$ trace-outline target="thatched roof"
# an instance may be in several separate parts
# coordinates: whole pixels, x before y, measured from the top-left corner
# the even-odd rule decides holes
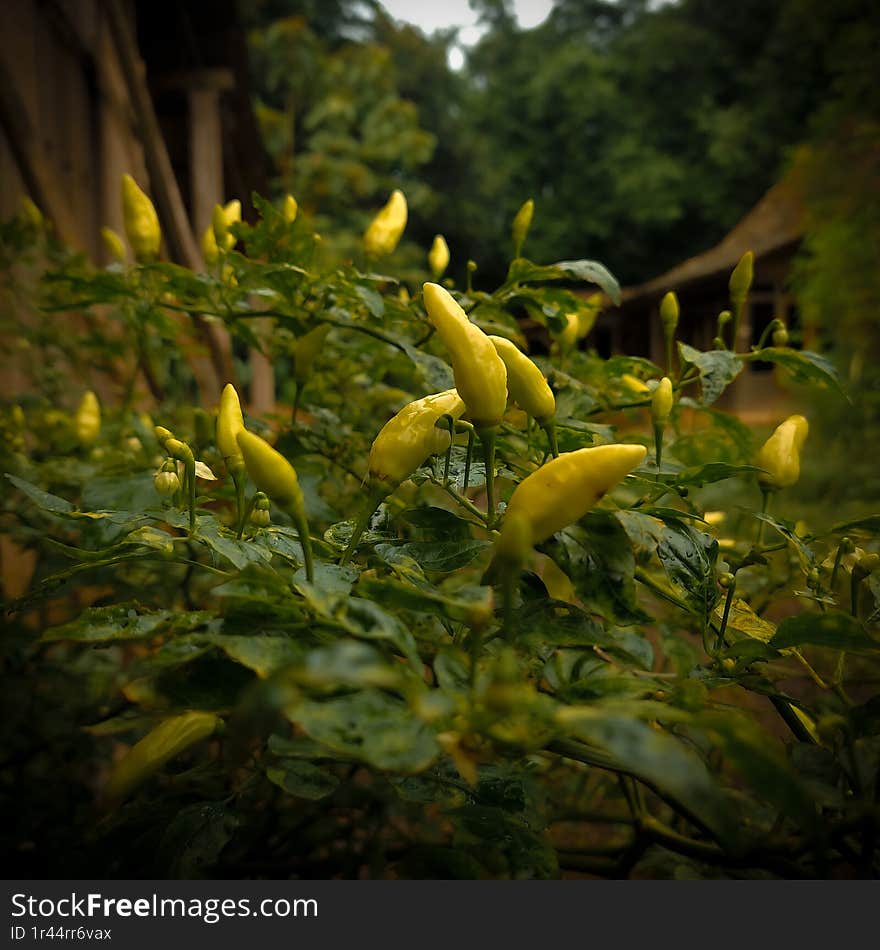
[[[745,252],[752,249],[757,262],[762,257],[796,243],[802,238],[804,213],[802,199],[792,176],[788,176],[772,187],[718,245],[677,265],[665,273],[642,284],[622,290],[623,305],[640,299],[661,294],[669,290],[678,290],[697,281],[730,272]]]

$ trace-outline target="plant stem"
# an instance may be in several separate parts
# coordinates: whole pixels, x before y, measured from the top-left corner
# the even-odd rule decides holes
[[[475,432],[472,426],[468,430],[465,465],[463,481],[462,492],[466,491],[468,487],[470,474],[474,443]]]
[[[348,545],[339,562],[339,566],[345,566],[350,560],[353,555],[359,541],[374,514],[387,494],[383,491],[375,490],[368,497],[367,503],[356,523]]]
[[[495,514],[495,480],[494,469],[495,457],[496,427],[487,427],[478,431],[482,448],[485,468],[487,504],[487,526],[491,528],[494,522]]]
[[[560,453],[559,453],[557,437],[556,431],[555,420],[552,419],[542,426],[547,436],[550,449],[553,458],[558,458]]]
[[[238,539],[241,539],[243,533],[246,520],[245,507],[245,488],[246,484],[245,475],[243,470],[238,469],[231,471],[235,489],[236,503],[236,526],[237,530],[236,535]]]
[[[771,491],[762,488],[762,501],[761,514],[765,515],[769,513]],[[763,519],[759,519],[757,535],[755,545],[756,549],[760,549],[762,543],[765,523]]]
[[[662,460],[662,453],[664,426],[658,423],[654,423],[653,427],[657,474],[658,479],[659,477]]]
[[[290,512],[298,533],[303,552],[305,572],[307,581],[314,582],[314,569],[312,549],[308,523],[304,512],[300,510],[296,510]]]

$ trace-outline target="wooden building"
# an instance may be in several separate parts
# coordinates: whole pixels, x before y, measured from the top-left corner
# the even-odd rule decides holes
[[[202,265],[197,235],[209,224],[213,205],[240,196],[247,218],[251,191],[268,192],[268,165],[250,102],[245,35],[232,0],[180,3],[169,0],[4,0],[0,48],[0,215],[5,218],[18,211],[22,195],[29,195],[52,222],[61,237],[101,263],[106,253],[99,238],[103,224],[122,231],[120,178],[127,171],[149,192],[159,212],[167,257],[192,268]],[[230,342],[223,328],[198,320],[195,330],[211,354],[194,367],[204,396],[212,402],[225,379],[233,376]]]
[[[728,276],[746,250],[755,254],[754,282],[740,325],[738,350],[745,350],[757,343],[770,321],[779,316],[793,329],[798,329],[797,305],[787,285],[792,262],[803,235],[804,210],[795,181],[789,176],[771,188],[719,244],[640,285],[624,289],[621,307],[605,315],[603,326],[613,352],[645,356],[662,366],[665,358],[659,303],[666,292],[672,290],[678,295],[681,311],[678,338],[700,349],[712,349],[719,311],[729,308]],[[784,395],[771,365],[752,362],[723,396],[721,405],[741,411],[753,411],[764,405],[772,408]]]

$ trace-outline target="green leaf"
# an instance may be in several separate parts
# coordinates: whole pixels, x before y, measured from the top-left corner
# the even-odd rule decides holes
[[[47,492],[30,483],[11,474],[6,473],[5,477],[16,487],[31,499],[41,509],[57,514],[68,514],[74,512],[74,507],[71,503],[60,497]]]
[[[393,665],[374,648],[364,643],[350,640],[341,640],[330,645],[309,651],[301,664],[291,671],[291,678],[297,683],[310,688],[336,691],[344,687],[392,687],[400,683],[405,671],[398,663]]]
[[[383,692],[370,688],[364,691],[319,702],[306,700],[287,706],[284,711],[289,719],[317,741],[337,751],[345,753],[378,769],[404,773],[417,773],[431,764],[440,751],[433,735],[425,723],[416,718],[406,703]]]
[[[699,618],[702,625],[706,624],[719,595],[715,579],[715,567],[719,545],[716,539],[681,522],[666,522],[657,547],[657,554],[671,583],[681,591],[684,600]]]
[[[502,808],[475,804],[454,809],[449,812],[455,827],[455,844],[459,850],[473,850],[484,863],[488,862],[494,871],[493,876],[518,880],[536,879],[543,880],[557,878],[559,873],[556,851],[548,840],[535,830],[531,829],[523,818]]]
[[[441,573],[449,573],[467,565],[476,558],[487,548],[491,546],[491,542],[477,539],[457,541],[417,542],[405,543],[397,548],[397,553],[413,558],[426,572]]]
[[[804,384],[815,384],[822,388],[831,390],[848,399],[841,383],[835,366],[828,358],[811,351],[786,348],[769,347],[750,354],[750,359],[772,362],[785,368],[796,382]]]
[[[615,277],[600,263],[590,260],[564,260],[548,266],[536,265],[524,258],[517,258],[511,263],[507,277],[507,284],[557,280],[576,280],[597,284],[611,299],[617,305],[621,303],[620,286]]]
[[[833,533],[839,533],[855,529],[860,529],[869,532],[880,533],[880,514],[875,514],[837,525],[832,529]]]
[[[697,822],[711,831],[725,844],[730,845],[737,841],[739,830],[731,799],[714,781],[702,759],[689,747],[666,731],[641,720],[615,713],[609,714],[596,707],[565,707],[558,718],[570,734],[611,754],[614,768],[639,778],[676,802]]]
[[[787,761],[779,754],[777,742],[740,712],[732,710],[722,712],[709,712],[700,717],[700,724],[709,727],[711,737],[715,739],[724,753],[749,784],[767,800],[775,805],[784,816],[795,816],[809,827],[814,822],[814,805],[807,791]]]
[[[339,785],[339,779],[332,773],[309,762],[294,759],[286,761],[278,766],[271,766],[266,769],[266,776],[274,784],[290,795],[307,800],[319,800],[332,794]]]
[[[734,464],[726,462],[712,462],[688,468],[675,476],[674,483],[681,486],[699,486],[743,475],[750,475],[761,470],[753,465]]]
[[[67,640],[94,643],[141,639],[158,635],[195,629],[214,616],[208,612],[193,612],[181,614],[166,610],[147,612],[134,603],[108,606],[87,608],[73,621],[45,630],[40,638],[45,641]]]
[[[546,545],[548,552],[558,552],[558,557],[551,554],[573,583],[576,591],[589,607],[607,619],[622,624],[637,622],[646,617],[638,607],[634,578],[635,560],[629,539],[621,524],[611,512],[593,511],[583,519],[583,528],[570,528],[560,534],[557,541]]]
[[[303,653],[303,647],[285,635],[273,636],[256,634],[252,636],[239,636],[215,633],[204,635],[204,641],[220,649],[231,659],[256,673],[261,678],[266,678],[274,672],[295,662]]]
[[[426,353],[411,344],[402,341],[400,346],[417,368],[426,387],[432,392],[441,392],[449,389],[454,386],[453,372],[451,366],[440,358],[432,354]]]
[[[698,369],[702,386],[702,403],[708,406],[715,402],[725,389],[739,374],[743,368],[743,361],[729,350],[714,350],[703,352],[679,341],[678,345],[682,363],[693,365]]]
[[[165,827],[158,848],[158,859],[166,878],[188,880],[209,877],[211,871],[224,848],[232,838],[239,820],[219,803],[206,802],[186,806]]]
[[[849,652],[870,653],[880,650],[880,642],[869,636],[860,622],[849,614],[841,612],[827,612],[823,613],[804,613],[788,618],[780,623],[775,634],[769,642],[772,647],[779,650],[807,645],[822,646]]]
[[[741,598],[733,598],[727,624],[727,629],[738,632],[750,638],[769,644],[776,632],[776,626],[770,622],[757,615],[746,601]],[[718,603],[713,614],[719,623],[723,616],[724,604]]]

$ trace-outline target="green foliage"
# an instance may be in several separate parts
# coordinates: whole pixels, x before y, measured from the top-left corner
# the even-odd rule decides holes
[[[880,584],[853,572],[857,557],[877,547],[877,517],[845,526],[858,549],[837,557],[841,530],[826,533],[757,509],[753,435],[711,404],[755,353],[702,352],[685,344],[660,471],[651,456],[587,515],[542,543],[521,572],[499,578],[482,465],[467,460],[467,431],[458,432],[446,458],[431,458],[375,510],[349,564],[339,564],[367,498],[363,482],[370,443],[386,420],[410,400],[449,385],[450,371],[414,287],[323,254],[306,216],[291,223],[257,197],[258,222],[233,225],[238,245],[204,275],[167,263],[97,269],[20,218],[1,226],[0,256],[29,262],[34,282],[5,280],[18,305],[4,316],[3,338],[24,341],[36,367],[34,388],[0,413],[4,540],[35,559],[34,577],[5,604],[2,795],[9,815],[2,842],[30,876],[157,875],[413,876],[547,878],[582,869],[601,876],[662,876],[681,859],[699,876],[866,876],[877,872],[872,798],[878,775],[876,688]],[[299,525],[273,506],[269,524],[240,521],[234,485],[214,442],[211,407],[200,405],[189,367],[189,314],[211,315],[231,333],[236,352],[259,346],[274,363],[280,396],[278,412],[245,423],[271,440],[298,470],[311,527],[315,577],[307,579]],[[556,394],[559,441],[564,452],[613,441],[648,442],[650,393],[635,397],[620,380],[635,371],[652,385],[662,372],[648,361],[622,357],[605,361],[575,348],[541,363]],[[558,282],[618,292],[614,275],[594,261],[565,259],[551,266],[517,258],[495,291],[453,291],[476,323],[517,338],[523,310],[554,334],[581,298]],[[497,433],[498,520],[516,484],[546,461],[549,447],[512,405]],[[95,445],[78,444],[70,412],[98,375],[63,328],[76,312],[94,323],[85,347],[126,370],[103,383],[102,431]],[[165,426],[194,449],[193,490],[160,496],[152,479],[166,458],[152,425]],[[816,354],[775,348],[758,353],[830,392],[840,387],[831,363]],[[306,386],[293,391],[292,341],[321,324],[331,329]],[[59,339],[77,370],[64,389],[38,369],[52,360]],[[572,821],[583,833],[572,846],[563,837]],[[683,395],[699,381],[701,401]]]

